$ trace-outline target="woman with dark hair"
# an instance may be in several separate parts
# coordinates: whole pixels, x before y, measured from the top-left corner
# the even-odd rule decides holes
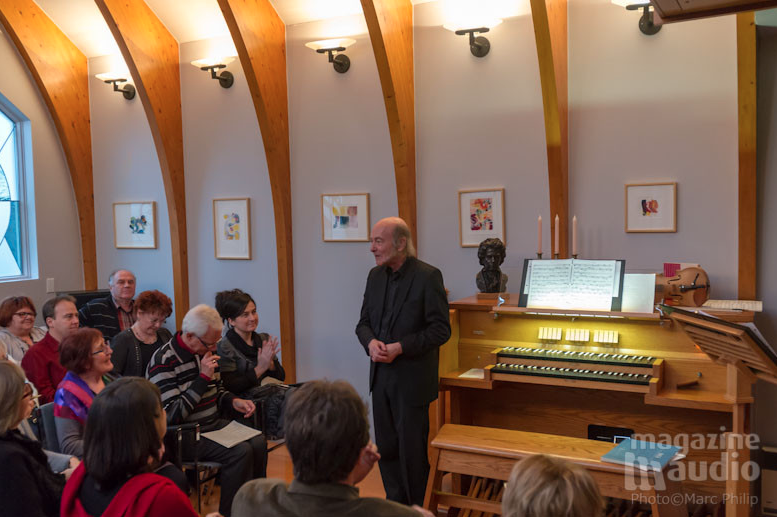
[[[65,471],[64,475],[54,473],[49,466],[46,456],[39,442],[22,436],[19,430],[20,423],[29,417],[34,406],[32,386],[27,382],[20,367],[8,361],[0,361],[0,514],[5,515],[36,517],[54,517],[59,515],[59,504],[66,477],[72,472],[72,468]]]
[[[145,517],[197,517],[187,496],[169,479],[153,472],[159,466],[164,449],[162,440],[166,429],[166,413],[162,406],[159,388],[143,378],[126,376],[110,384],[93,400],[84,435],[84,460],[66,485],[62,500],[61,517]]]
[[[5,299],[0,303],[0,337],[0,347],[5,348],[7,356],[16,363],[20,363],[28,349],[35,343],[41,340],[47,332],[33,325],[37,314],[35,307],[31,299],[25,296],[13,296]]]
[[[82,328],[67,336],[60,344],[60,363],[68,372],[58,386],[54,399],[54,412],[57,435],[61,452],[81,458],[83,454],[83,433],[88,414],[94,397],[101,392],[112,378],[107,375],[114,369],[111,361],[112,349],[106,344],[101,331],[89,328]]]
[[[114,365],[113,373],[124,376],[135,376],[144,377],[147,366],[154,352],[173,337],[168,329],[162,328],[162,324],[172,314],[172,302],[168,296],[157,290],[150,290],[141,292],[134,302],[134,311],[137,319],[132,326],[116,335],[110,342],[113,353],[112,361]]]
[[[256,305],[251,296],[239,289],[217,293],[215,303],[217,311],[228,327],[228,331],[218,343],[217,348],[220,359],[219,364],[224,385],[227,390],[245,398],[253,398],[252,391],[261,385],[264,379],[273,378],[282,382],[285,378],[285,372],[276,356],[279,346],[277,338],[263,333],[257,335],[258,321]]]

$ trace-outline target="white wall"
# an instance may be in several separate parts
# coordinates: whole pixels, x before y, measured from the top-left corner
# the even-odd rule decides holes
[[[149,289],[158,289],[173,298],[172,264],[168,212],[159,162],[147,119],[139,95],[129,101],[93,75],[112,70],[113,60],[108,56],[89,59],[89,74],[96,225],[98,284],[99,288],[107,288],[109,275],[114,269],[125,268],[134,272],[137,278],[137,293]],[[114,247],[113,202],[156,201],[157,231],[157,249],[118,249]],[[175,305],[174,312],[165,325],[171,328],[175,326]]]
[[[39,309],[45,300],[53,295],[46,293],[46,278],[54,278],[55,290],[59,291],[83,289],[83,272],[78,218],[70,174],[54,123],[36,85],[11,40],[4,32],[0,31],[0,65],[3,71],[0,75],[0,93],[30,120],[32,152],[30,167],[32,175],[29,179],[34,182],[35,204],[34,216],[37,223],[37,242],[32,242],[38,249],[38,270],[33,279],[0,283],[0,299],[13,295],[23,294],[31,297]],[[43,324],[39,315],[37,323]]]
[[[223,38],[186,43],[180,46],[185,165],[189,263],[189,284],[191,305],[202,303],[213,305],[216,291],[239,288],[252,295],[256,302],[260,320],[260,331],[279,336],[277,262],[273,205],[265,154],[257,119],[242,67],[237,60],[225,69],[234,74],[235,82],[231,88],[224,89],[206,73],[191,65],[191,61],[209,55],[211,49],[225,44]],[[212,199],[230,197],[250,197],[252,260],[219,260],[215,259]]]

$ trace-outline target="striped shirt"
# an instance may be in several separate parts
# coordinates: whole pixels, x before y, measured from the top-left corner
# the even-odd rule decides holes
[[[161,347],[153,354],[146,371],[146,377],[160,389],[163,406],[167,413],[168,424],[174,425],[186,422],[191,423],[199,423],[207,429],[207,425],[216,423],[219,416],[219,408],[226,404],[230,408],[234,395],[223,389],[218,367],[212,379],[207,380],[200,372],[200,357],[182,345],[179,331],[173,338]]]
[[[110,341],[115,335],[129,327],[134,323],[135,319],[132,308],[129,312],[125,311],[114,302],[112,296],[108,296],[103,298],[98,298],[88,301],[79,311],[79,318],[81,326],[94,328],[100,331],[103,335],[106,341]]]

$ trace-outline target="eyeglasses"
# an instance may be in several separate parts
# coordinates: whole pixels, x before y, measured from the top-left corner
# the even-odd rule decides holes
[[[40,397],[38,396],[40,395],[33,396],[34,391],[32,385],[28,382],[24,382],[23,394],[21,398],[23,400],[28,397],[34,400]]]
[[[217,343],[213,343],[209,344],[203,341],[200,337],[195,335],[195,336],[200,342],[200,343],[208,349],[209,349],[213,348],[217,346]]]
[[[18,316],[21,318],[35,317],[36,315],[35,313],[31,312],[17,312],[12,315],[17,316]]]
[[[105,345],[103,345],[97,350],[91,353],[92,356],[104,353],[107,355],[109,353],[110,347]]]

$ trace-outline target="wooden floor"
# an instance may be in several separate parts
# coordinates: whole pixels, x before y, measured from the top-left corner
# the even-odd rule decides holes
[[[288,483],[293,479],[293,466],[288,451],[285,446],[282,446],[269,453],[267,473],[268,478],[282,479]],[[377,464],[370,473],[358,486],[361,497],[376,497],[385,498],[385,493]],[[203,516],[208,513],[218,511],[218,506],[220,491],[218,486],[216,486],[207,504],[203,504],[202,511]],[[196,511],[196,495],[192,495],[191,500]]]

